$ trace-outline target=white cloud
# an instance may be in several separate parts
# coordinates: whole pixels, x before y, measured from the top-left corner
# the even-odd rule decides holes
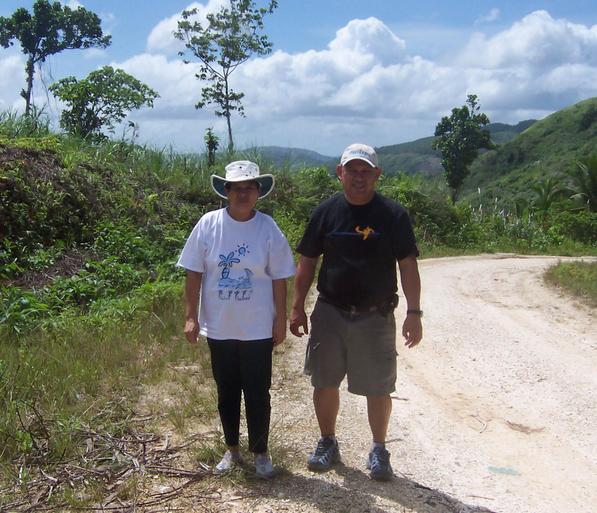
[[[83,7],[83,4],[77,0],[62,0],[62,4],[74,10],[75,10],[80,7]]]
[[[23,57],[17,54],[9,55],[0,59],[0,91],[2,91],[2,95],[0,98],[0,111],[17,109],[20,103],[24,103],[19,93],[25,84],[25,62]]]
[[[96,60],[101,59],[105,59],[108,55],[108,53],[106,49],[92,47],[92,48],[85,49],[83,52],[83,57],[86,59],[90,60],[94,59]]]
[[[147,39],[147,50],[150,52],[158,52],[175,53],[183,48],[182,42],[173,37],[173,32],[177,30],[182,11],[180,11],[172,16],[160,21],[152,30]],[[222,6],[229,5],[228,0],[208,0],[207,4],[196,2],[189,4],[184,10],[197,9],[197,15],[193,18],[201,23],[205,22],[207,14],[219,11]]]
[[[250,60],[235,70],[231,80],[232,89],[246,93],[243,99],[247,118],[233,117],[233,130],[237,146],[269,144],[305,147],[330,155],[338,154],[348,142],[359,140],[378,146],[410,140],[430,135],[439,119],[455,106],[464,104],[468,93],[478,94],[483,111],[494,121],[513,123],[533,117],[541,117],[582,99],[597,95],[597,28],[553,18],[545,11],[536,11],[491,37],[477,32],[452,61],[439,63],[431,58],[407,53],[407,43],[377,18],[354,20],[338,30],[326,48],[293,54],[278,50],[270,55]],[[200,97],[201,83],[195,77],[199,64],[185,64],[171,52],[175,42],[171,35],[179,14],[160,22],[151,33],[147,45],[151,51],[114,64],[146,83],[161,95],[153,108],[132,113],[131,119],[140,122],[141,139],[159,145],[172,144],[180,150],[201,150],[204,130],[211,125],[225,144],[226,132],[224,119],[214,117],[213,108],[197,110],[193,107]],[[9,64],[0,60],[0,77],[10,74],[18,76],[17,96],[21,86],[23,59]],[[215,9],[224,0],[211,0],[206,4],[190,4],[205,9]],[[5,74],[3,66],[13,66]]]
[[[373,57],[375,61],[385,65],[399,62],[405,55],[405,42],[398,38],[382,21],[372,17],[364,20],[353,19],[343,28],[337,31],[335,39],[330,43],[329,47],[332,52],[338,54],[344,54],[350,57],[354,55],[367,55]]]
[[[179,60],[168,60],[164,55],[141,54],[120,63],[113,63],[112,65],[120,68],[139,79],[155,90],[160,94],[160,98],[154,102],[154,109],[160,111],[160,115],[165,117],[180,116],[182,112],[187,111],[193,113],[195,104],[200,96],[200,83],[194,76],[198,71],[198,66],[191,64],[185,64]]]
[[[516,66],[532,68],[538,70],[569,63],[579,63],[583,62],[597,65],[597,25],[590,27],[573,23],[564,19],[555,20],[545,11],[537,11],[528,15],[508,29],[488,39],[484,35],[479,33],[474,36],[461,54],[460,63],[482,68],[497,69]]]
[[[475,19],[475,25],[494,22],[495,21],[500,18],[500,10],[497,8],[492,8],[488,14],[480,16],[476,21]]]

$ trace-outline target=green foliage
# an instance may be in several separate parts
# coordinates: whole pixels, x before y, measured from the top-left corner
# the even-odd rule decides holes
[[[115,256],[102,261],[86,261],[80,271],[74,276],[57,278],[40,292],[40,297],[57,313],[71,306],[79,307],[83,310],[96,300],[118,297],[126,294],[140,286],[146,280],[146,272],[127,263],[119,262]]]
[[[35,66],[44,62],[47,57],[61,52],[67,49],[75,49],[95,47],[107,47],[111,41],[111,36],[102,34],[100,19],[96,14],[81,7],[74,10],[56,1],[51,3],[47,0],[36,0],[33,6],[33,14],[23,8],[19,8],[9,17],[0,17],[0,45],[6,48],[13,45],[15,39],[19,41],[22,51],[27,57],[26,73],[27,77],[27,89],[20,92],[26,102],[26,109],[25,114],[29,116],[34,72]]]
[[[34,108],[29,116],[21,116],[17,113],[13,111],[0,112],[0,139],[15,139],[21,137],[41,137],[48,136],[50,133],[48,116]]]
[[[162,372],[168,361],[176,361],[185,350],[186,342],[173,336],[179,331],[177,312],[181,309],[182,286],[182,280],[175,284],[158,283],[144,285],[126,301],[108,301],[84,317],[62,317],[61,321],[33,332],[29,341],[20,338],[19,344],[12,336],[2,338],[0,346],[0,461],[9,461],[18,457],[25,470],[33,462],[46,467],[85,451],[82,428],[92,424],[95,432],[107,431],[117,434],[130,414],[129,401],[134,401],[139,387],[134,386],[144,374]]]
[[[0,332],[6,335],[20,335],[24,333],[32,331],[39,326],[42,319],[46,318],[52,313],[49,305],[47,304],[34,293],[26,291],[16,287],[7,287],[2,289],[0,296],[0,323],[1,327]]]
[[[555,286],[560,287],[584,301],[591,307],[597,307],[597,262],[575,262],[573,263],[560,263],[550,268],[545,276],[545,280]]]
[[[258,8],[253,0],[230,0],[229,5],[222,6],[218,12],[207,14],[207,25],[202,25],[197,19],[197,8],[183,11],[182,18],[178,23],[178,30],[174,33],[175,37],[183,41],[188,51],[200,61],[200,71],[197,78],[210,84],[202,87],[202,99],[195,105],[198,109],[210,104],[216,105],[215,115],[226,117],[229,140],[229,152],[233,152],[233,142],[230,118],[235,111],[244,117],[244,110],[241,101],[245,93],[234,91],[230,85],[230,75],[243,63],[253,55],[265,55],[271,52],[272,45],[269,41],[267,35],[261,33],[264,27],[263,19],[267,14],[271,14],[277,6],[277,0],[269,0],[265,8]]]
[[[570,188],[572,194],[571,198],[577,201],[592,212],[597,212],[597,153],[582,161],[578,161],[575,166],[569,171],[568,175],[572,181]]]
[[[561,179],[553,176],[552,177],[548,177],[537,183],[531,184],[531,188],[534,193],[534,196],[532,200],[532,205],[534,209],[540,212],[547,212],[562,196],[564,191],[561,183]]]
[[[578,161],[585,162],[595,151],[595,142],[597,138],[597,122],[592,113],[597,110],[597,97],[593,97],[556,112],[533,124],[514,139],[479,156],[471,166],[469,175],[462,187],[462,200],[477,201],[477,189],[481,189],[480,200],[484,203],[493,202],[496,197],[501,208],[513,210],[518,197],[528,201],[532,200],[531,185],[550,176],[561,177],[570,173],[575,173]],[[572,178],[568,178],[572,184],[576,181]],[[568,185],[562,180],[562,186]]]
[[[571,211],[552,211],[546,219],[544,224],[552,231],[565,238],[582,243],[595,246],[597,243],[597,212],[591,212],[586,210],[576,211]]]
[[[441,150],[442,158],[442,163],[448,184],[451,189],[453,202],[457,198],[465,178],[468,174],[468,169],[477,156],[480,148],[492,148],[489,131],[483,129],[489,122],[488,117],[480,111],[476,95],[468,95],[466,104],[460,108],[454,108],[450,117],[443,117],[436,127],[435,132],[436,139],[432,142],[432,148]]]
[[[101,213],[103,206],[98,203],[98,176],[87,172],[83,168],[65,169],[52,152],[11,148],[0,144],[0,252],[7,241],[16,242],[25,251],[29,251],[39,243],[48,245],[58,240],[69,242],[81,242],[88,238],[87,226]]]
[[[154,100],[160,96],[145,84],[120,69],[115,69],[110,66],[105,66],[100,69],[92,72],[84,79],[78,80],[72,76],[64,78],[49,87],[50,91],[61,100],[67,104],[68,108],[62,111],[60,122],[61,126],[69,133],[83,138],[96,137],[101,137],[103,128],[113,133],[114,124],[121,122],[126,116],[128,111],[141,108],[144,104],[152,108]]]
[[[210,126],[206,131],[204,138],[207,150],[208,158],[208,166],[213,166],[215,163],[215,155],[219,145],[219,139],[213,132],[212,128]]]
[[[286,215],[291,217],[297,225],[305,225],[310,216],[312,211],[319,203],[340,191],[340,186],[336,177],[331,175],[325,166],[315,168],[306,168],[295,173],[281,173],[276,176],[276,186],[273,192],[262,205],[271,212],[282,212]]]

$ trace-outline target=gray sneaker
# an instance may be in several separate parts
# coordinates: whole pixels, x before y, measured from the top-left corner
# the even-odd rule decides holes
[[[376,447],[369,453],[367,467],[370,471],[370,478],[379,481],[390,481],[394,475],[390,462],[390,453],[384,448]]]
[[[340,454],[337,440],[326,437],[321,437],[318,442],[315,451],[309,455],[307,462],[308,464],[308,468],[313,471],[325,471],[330,469],[332,465],[340,460]]]
[[[275,473],[271,459],[269,455],[265,453],[261,454],[255,454],[255,468],[257,477],[268,479],[274,476]]]
[[[219,463],[215,467],[214,472],[217,474],[222,474],[227,472],[231,470],[235,466],[242,463],[242,455],[238,452],[234,452],[227,450]]]

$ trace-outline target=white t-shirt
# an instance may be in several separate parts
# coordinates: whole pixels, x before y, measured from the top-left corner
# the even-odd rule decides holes
[[[272,280],[288,278],[294,274],[295,268],[291,250],[284,235],[271,217],[257,211],[254,217],[244,222],[235,221],[224,208],[205,214],[197,223],[188,239],[180,256],[177,266],[193,271],[202,273],[199,320],[200,332],[203,336],[218,340],[232,339],[243,340],[254,340],[271,338],[275,312],[273,299]]]

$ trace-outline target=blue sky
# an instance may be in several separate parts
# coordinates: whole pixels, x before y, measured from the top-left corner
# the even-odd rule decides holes
[[[266,19],[266,31],[274,45],[273,54],[247,62],[231,78],[235,89],[245,92],[246,119],[232,118],[236,146],[273,145],[300,147],[335,156],[350,142],[361,141],[378,147],[431,135],[438,120],[455,106],[463,105],[468,93],[478,94],[482,108],[493,121],[513,123],[530,118],[541,118],[561,108],[597,94],[597,2],[586,0],[530,1],[471,1],[449,2],[437,0],[402,1],[378,0],[280,0],[278,9]],[[137,0],[64,0],[65,5],[81,5],[99,14],[105,31],[111,34],[114,42],[107,50],[66,51],[49,59],[36,79],[35,102],[56,120],[61,107],[43,86],[70,74],[80,77],[106,64],[121,67],[155,89],[161,96],[153,108],[134,112],[129,117],[139,125],[139,140],[159,147],[171,145],[182,151],[203,151],[203,132],[210,126],[225,141],[226,133],[224,121],[215,117],[211,109],[194,110],[202,86],[194,76],[195,66],[182,64],[172,32],[180,11],[192,5],[204,12],[216,9],[226,0],[177,1]],[[0,49],[0,110],[24,108],[19,92],[24,85],[24,58],[17,45],[9,50]],[[1,0],[0,16],[8,16],[18,7],[31,8],[33,1]]]

